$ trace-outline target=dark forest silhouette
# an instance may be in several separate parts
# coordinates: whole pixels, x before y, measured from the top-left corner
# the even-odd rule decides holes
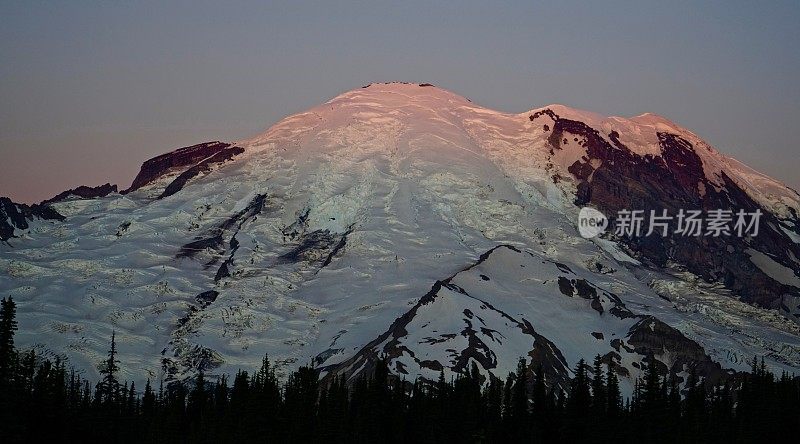
[[[751,371],[736,379],[736,386],[707,387],[702,380],[691,373],[682,394],[675,378],[663,378],[647,364],[631,398],[623,401],[615,373],[606,370],[598,357],[592,366],[580,360],[568,393],[547,387],[539,369],[530,369],[521,358],[517,370],[504,381],[482,378],[474,365],[468,373],[447,381],[443,375],[436,381],[403,381],[390,374],[385,361],[379,361],[371,374],[347,383],[341,376],[323,385],[316,370],[303,366],[282,381],[266,356],[258,372],[239,371],[231,381],[226,375],[209,382],[202,371],[191,381],[152,384],[149,380],[143,390],[118,379],[119,365],[115,335],[100,371],[102,379],[94,384],[68,369],[63,361],[38,358],[33,351],[21,353],[14,348],[16,306],[10,297],[1,301],[0,320],[0,439],[4,442],[351,442],[377,443],[404,442],[603,442],[717,442],[724,443],[795,440],[800,424],[800,380],[784,373],[778,379],[754,358]]]

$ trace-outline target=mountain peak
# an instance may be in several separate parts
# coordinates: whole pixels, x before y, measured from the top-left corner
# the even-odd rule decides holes
[[[0,200],[0,252],[0,293],[20,298],[20,346],[47,345],[93,377],[106,338],[116,330],[122,362],[136,362],[136,372],[175,381],[199,369],[223,373],[258,366],[265,352],[275,358],[281,372],[306,363],[344,375],[360,371],[376,356],[390,356],[392,371],[407,378],[453,376],[477,362],[483,375],[506,379],[521,354],[565,382],[569,364],[601,354],[631,391],[645,356],[655,355],[672,374],[699,363],[704,379],[746,367],[752,355],[765,355],[774,369],[790,371],[800,367],[800,286],[794,273],[800,252],[797,194],[719,155],[697,137],[657,116],[609,117],[556,104],[526,113],[506,113],[485,108],[440,87],[390,82],[345,92],[307,111],[287,117],[256,138],[238,143],[210,142],[185,147],[146,161],[129,191],[91,200],[89,189],[39,210]],[[587,204],[610,216],[622,209],[732,208],[759,209],[765,217],[758,237],[671,237],[583,239],[576,230],[577,207]],[[778,310],[798,324],[767,310]]]
[[[326,102],[326,104],[339,103],[344,101],[361,102],[375,100],[388,104],[396,103],[401,104],[411,101],[422,101],[428,103],[440,102],[442,104],[452,103],[463,104],[471,103],[469,99],[442,88],[429,83],[389,82],[382,83],[371,83],[341,94]]]
[[[492,109],[473,103],[467,98],[429,83],[389,82],[369,84],[342,93],[307,111],[286,117],[256,137],[235,143],[252,154],[280,146],[305,149],[320,145],[346,145],[352,155],[366,145],[371,150],[396,150],[398,139],[422,139],[434,137],[440,142],[425,141],[426,150],[435,149],[441,154],[441,141],[448,141],[447,145],[458,145],[461,151],[481,153],[494,146],[504,146],[493,152],[513,164],[520,148],[528,154],[549,151],[548,128],[553,128],[555,119],[564,119],[579,122],[594,130],[610,144],[612,138],[618,138],[619,145],[639,156],[662,157],[661,134],[673,134],[691,143],[693,150],[700,158],[705,175],[716,185],[722,186],[721,172],[741,185],[762,203],[782,215],[790,214],[788,207],[800,206],[797,195],[778,182],[759,174],[758,178],[759,188],[769,191],[767,196],[749,184],[755,176],[753,171],[724,156],[694,133],[657,114],[646,113],[631,117],[610,116],[557,103],[516,114]],[[584,154],[582,145],[574,144],[567,147],[560,161],[565,169]],[[442,162],[451,155],[437,158]],[[383,141],[378,144],[376,134]]]
[[[240,145],[252,148],[261,147],[279,141],[293,140],[313,129],[345,127],[355,123],[371,125],[374,129],[391,124],[415,126],[424,122],[447,121],[456,125],[459,120],[457,114],[460,109],[469,108],[489,112],[493,111],[472,104],[470,100],[445,89],[426,83],[389,82],[387,83],[373,83],[342,93],[323,103],[306,111],[286,117],[256,137],[238,142]]]
[[[649,112],[647,112],[627,119],[640,124],[663,128],[674,131],[687,131],[672,121],[661,115]]]

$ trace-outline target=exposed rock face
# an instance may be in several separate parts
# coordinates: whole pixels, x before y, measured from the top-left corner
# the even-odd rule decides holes
[[[495,373],[514,352],[527,357],[528,370],[541,369],[548,386],[568,390],[572,371],[566,357],[577,343],[563,338],[549,338],[540,332],[553,328],[548,321],[534,313],[518,314],[510,301],[504,298],[491,299],[491,290],[485,290],[489,282],[502,281],[503,269],[528,269],[541,263],[544,277],[553,272],[562,274],[540,297],[552,300],[570,312],[567,317],[575,320],[568,325],[559,325],[558,329],[569,329],[569,336],[591,337],[604,363],[623,377],[630,377],[630,371],[623,362],[633,362],[633,368],[652,357],[660,374],[680,378],[686,368],[714,383],[727,380],[736,373],[723,371],[720,365],[712,360],[702,346],[654,316],[637,314],[628,309],[619,297],[582,278],[567,278],[576,274],[564,264],[550,263],[512,246],[502,245],[482,254],[477,262],[447,279],[438,282],[409,310],[393,322],[390,328],[370,342],[351,358],[337,364],[319,367],[327,379],[343,375],[352,382],[354,376],[371,373],[378,359],[385,359],[396,374],[405,375],[417,368],[433,376],[446,368],[458,373],[466,373],[474,362],[487,377],[498,377]],[[320,364],[340,350],[330,348],[314,359]],[[446,358],[431,352],[431,348],[444,349]],[[507,281],[497,284],[507,289],[512,283]],[[525,297],[512,292],[513,299]],[[587,300],[576,304],[572,298]],[[479,293],[483,289],[488,292],[485,297]]]
[[[256,195],[245,208],[229,217],[204,235],[198,236],[192,241],[182,246],[175,258],[193,258],[198,255],[210,256],[204,264],[205,269],[210,267],[218,262],[227,251],[230,255],[218,270],[215,281],[228,276],[228,266],[233,260],[233,256],[238,246],[236,235],[244,223],[254,218],[264,209],[267,202],[267,195]]]
[[[243,148],[235,146],[227,146],[215,154],[204,159],[182,173],[168,185],[159,197],[160,199],[174,194],[181,190],[189,180],[201,174],[209,172],[213,165],[221,163],[230,160],[235,156],[244,152]]]
[[[16,203],[5,197],[0,197],[0,240],[6,241],[15,236],[15,229],[24,230],[29,228],[28,222],[34,218],[63,221],[65,217],[49,206],[44,204],[38,204],[30,205]]]
[[[58,202],[73,196],[85,199],[89,199],[103,197],[107,196],[112,193],[116,193],[118,190],[117,185],[113,185],[107,182],[106,184],[94,187],[86,186],[82,186],[62,192],[55,196],[42,202],[44,204]]]
[[[627,344],[632,347],[636,353],[647,356],[651,355],[660,356],[670,355],[669,366],[664,365],[662,374],[672,375],[680,373],[687,368],[693,369],[698,375],[702,375],[710,384],[715,384],[728,378],[734,373],[723,371],[720,365],[712,360],[701,346],[694,341],[686,337],[680,332],[652,316],[643,316],[637,323],[630,328],[627,338]]]
[[[82,186],[62,192],[52,198],[43,201],[39,204],[30,205],[13,202],[10,198],[0,196],[0,240],[6,241],[15,236],[15,230],[25,230],[29,228],[29,222],[35,218],[46,220],[64,221],[65,217],[49,205],[61,201],[73,196],[88,199],[106,196],[117,191],[117,186],[107,183],[96,187]]]
[[[182,148],[145,161],[130,187],[122,192],[124,194],[134,191],[152,182],[165,175],[186,167],[193,167],[199,165],[197,164],[218,154],[232,145],[217,141],[213,141]],[[185,178],[184,183],[190,178],[202,171],[198,171]],[[203,170],[204,166],[199,169]],[[181,184],[177,189],[180,189]]]
[[[751,262],[748,251],[751,247],[764,252],[783,266],[793,269],[792,257],[800,257],[800,247],[780,228],[781,222],[769,211],[763,208],[723,172],[720,177],[724,184],[721,188],[711,182],[704,172],[703,163],[691,142],[676,134],[658,132],[661,156],[635,154],[623,144],[615,131],[607,135],[610,143],[595,129],[582,122],[561,118],[552,113],[545,113],[554,119],[553,130],[548,140],[553,150],[561,150],[565,141],[577,138],[586,149],[586,156],[569,166],[568,171],[578,180],[576,205],[592,204],[612,219],[621,209],[653,210],[659,215],[665,208],[669,215],[676,215],[680,209],[689,210],[743,209],[748,212],[761,210],[762,214],[758,236],[747,238],[733,235],[720,237],[675,235],[671,230],[666,238],[659,235],[621,238],[623,242],[642,261],[662,268],[669,262],[676,263],[709,281],[722,282],[746,301],[766,308],[780,309],[782,300],[800,296],[800,289],[780,283],[768,276]]]
[[[348,360],[335,366],[319,368],[327,373],[326,378],[343,375],[351,382],[355,376],[372,373],[379,358],[389,359],[390,364],[396,373],[407,374],[406,365],[395,358],[410,357],[421,368],[437,372],[446,367],[457,373],[466,373],[472,361],[483,369],[491,371],[504,363],[499,362],[496,350],[497,343],[509,339],[507,332],[493,329],[499,327],[498,322],[515,330],[518,336],[527,338],[527,354],[531,359],[531,368],[541,368],[550,385],[555,385],[567,390],[570,377],[569,365],[559,349],[554,343],[537,332],[528,321],[516,319],[485,301],[477,299],[448,280],[435,282],[431,289],[414,307],[392,323],[388,330],[363,347],[360,352]],[[420,332],[418,315],[427,310],[437,310],[436,305],[466,307],[459,315],[465,324],[456,333],[442,332],[434,328],[429,332],[441,334],[423,338],[421,343],[451,345],[449,349],[450,361],[442,361],[422,355],[417,356],[418,349],[409,340],[409,336],[418,336]],[[459,350],[455,343],[466,341],[466,347]],[[425,320],[422,328],[428,326],[426,315],[421,315]],[[429,333],[427,328],[422,334]]]

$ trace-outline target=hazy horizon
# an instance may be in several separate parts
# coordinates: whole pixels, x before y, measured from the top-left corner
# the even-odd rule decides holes
[[[299,112],[366,83],[389,81],[429,82],[469,98],[487,108],[516,113],[557,102],[606,115],[632,116],[648,112],[660,114],[699,135],[723,153],[800,190],[795,142],[800,114],[800,29],[800,5],[796,1],[754,6],[745,2],[661,3],[615,1],[602,4],[515,2],[491,5],[475,2],[444,4],[375,2],[347,4],[242,1],[233,3],[193,2],[110,4],[99,2],[2,4],[0,11],[5,23],[0,29],[0,74],[0,194],[21,202],[37,202],[75,186],[114,183],[127,188],[144,160],[179,147],[212,140],[233,141],[255,136],[285,116]]]

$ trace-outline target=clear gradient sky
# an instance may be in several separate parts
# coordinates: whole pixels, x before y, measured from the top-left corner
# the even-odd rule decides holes
[[[179,147],[210,140],[233,141],[255,135],[286,115],[296,113],[368,82],[396,80],[435,83],[493,109],[518,112],[556,102],[609,115],[629,116],[649,112],[660,114],[694,131],[722,151],[798,189],[800,185],[800,1],[745,2],[613,1],[413,2],[271,2],[261,1],[49,2],[0,0],[0,194],[22,202],[40,201],[68,188],[112,182],[127,187],[144,159]]]

